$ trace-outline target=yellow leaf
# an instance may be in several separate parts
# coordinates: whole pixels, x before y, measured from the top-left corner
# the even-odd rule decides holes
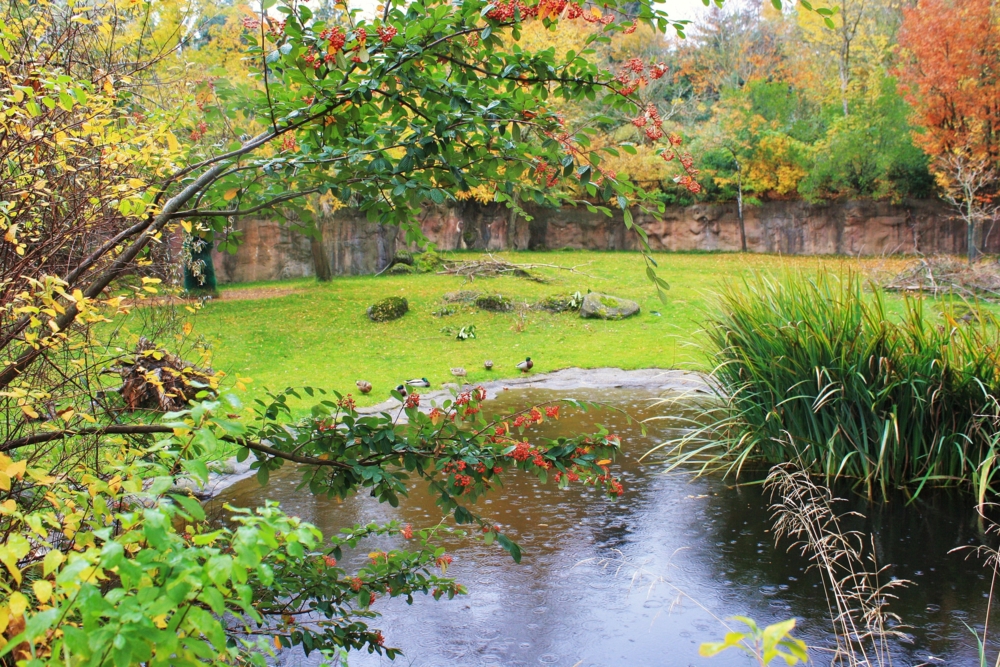
[[[132,178],[127,181],[129,186],[134,189],[140,189],[146,186],[143,180]]]
[[[15,243],[16,241],[17,225],[11,225],[4,237],[4,240],[11,243]]]
[[[11,479],[6,473],[0,472],[0,491],[9,491],[11,487]]]
[[[166,621],[166,614],[162,614],[155,616],[151,619],[156,627],[160,629],[165,629],[168,625]]]
[[[188,233],[191,233],[192,229],[192,223],[189,221],[184,220],[186,221],[181,221],[181,225],[184,230]]]
[[[9,609],[12,616],[19,617],[23,615],[28,606],[28,600],[26,596],[19,592],[14,592],[9,599]]]
[[[612,460],[608,459],[602,459],[604,460],[597,461],[597,465],[601,465],[601,466],[610,464]]]
[[[183,327],[182,327],[184,335],[188,335],[192,332],[193,328],[193,327],[192,323],[188,321],[184,323]]]
[[[16,502],[12,499],[8,499],[8,500],[0,504],[0,515],[5,514],[11,514],[16,511],[17,507]]]
[[[56,549],[51,549],[46,555],[43,560],[43,575],[47,576],[57,569],[65,560],[64,554],[60,551]]]
[[[596,6],[592,6],[591,9],[591,14],[596,18],[600,18],[602,17],[602,13],[600,9]]]
[[[239,188],[235,188],[229,190],[224,193],[223,198],[226,201],[230,201],[236,197],[239,193]]]
[[[7,475],[11,477],[22,478],[26,470],[27,460],[20,460],[22,461],[13,462],[7,465],[5,471]]]
[[[22,411],[26,416],[30,418],[35,419],[39,418],[39,414],[29,405],[20,406]]]
[[[51,599],[53,590],[52,583],[44,579],[39,579],[33,583],[32,587],[36,597],[41,603],[46,604]]]
[[[110,78],[105,80],[103,87],[104,92],[109,95],[114,95],[115,91],[110,79]]]
[[[6,631],[9,621],[9,608],[5,606],[0,608],[0,636]]]

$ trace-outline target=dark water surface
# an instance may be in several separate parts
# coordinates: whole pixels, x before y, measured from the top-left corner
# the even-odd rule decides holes
[[[378,601],[373,607],[384,615],[374,623],[384,631],[388,644],[404,650],[396,665],[429,667],[553,665],[557,667],[730,666],[753,664],[734,652],[707,659],[697,655],[701,642],[720,640],[726,631],[717,618],[746,614],[763,624],[794,617],[800,620],[797,634],[811,646],[828,646],[830,625],[817,574],[806,571],[804,558],[773,543],[766,500],[758,487],[731,488],[719,481],[663,475],[661,460],[637,461],[651,446],[680,432],[685,409],[678,405],[650,407],[656,394],[633,390],[520,390],[504,392],[492,405],[500,411],[569,396],[613,404],[641,418],[670,414],[674,417],[648,423],[647,436],[614,412],[564,413],[564,419],[539,426],[537,434],[549,437],[586,431],[599,422],[622,436],[623,454],[616,463],[626,490],[621,500],[609,501],[579,484],[563,491],[524,475],[509,477],[505,486],[477,508],[501,524],[525,551],[520,566],[499,549],[456,537],[448,547],[455,560],[449,571],[468,587],[470,594],[450,601],[419,597],[411,607],[397,600]],[[880,563],[893,565],[887,575],[914,581],[890,606],[909,626],[910,639],[895,644],[893,665],[977,665],[975,640],[963,624],[982,630],[991,578],[979,562],[948,551],[980,541],[981,533],[968,498],[937,493],[906,507],[902,501],[870,507],[856,498],[849,504],[869,517],[857,526],[873,534]],[[251,507],[268,498],[280,501],[283,508],[331,533],[356,522],[397,520],[418,527],[436,524],[441,516],[432,499],[418,489],[395,510],[366,496],[332,502],[295,489],[299,479],[293,466],[273,474],[266,490],[250,479],[231,488],[218,500]],[[351,654],[349,664],[360,667],[394,663],[378,656]],[[366,543],[355,558],[362,563],[368,551],[403,545],[388,541]],[[282,665],[318,664],[298,653],[285,652]],[[814,664],[828,664],[822,653],[815,652]]]

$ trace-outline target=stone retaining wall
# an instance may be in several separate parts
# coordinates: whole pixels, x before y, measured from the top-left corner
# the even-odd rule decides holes
[[[859,200],[812,205],[801,201],[772,201],[745,210],[748,247],[751,251],[790,254],[832,254],[869,255],[911,253],[934,254],[962,254],[966,246],[965,226],[944,203],[934,200],[915,200],[897,204]],[[404,240],[396,229],[367,221],[361,211],[343,209],[324,217],[320,225],[322,240],[310,239],[293,225],[267,220],[242,220],[235,225],[245,236],[237,255],[215,255],[216,269],[220,282],[241,282],[315,276],[316,258],[327,262],[332,275],[371,274],[383,269]],[[428,207],[420,217],[423,233],[441,249],[520,250],[571,248],[598,250],[638,250],[637,235],[625,229],[620,213],[612,218],[580,208],[532,210],[533,220],[516,218],[501,205],[465,202],[451,207]],[[670,207],[658,218],[637,212],[634,219],[647,231],[652,249],[668,251],[735,251],[740,247],[735,203]],[[1000,252],[1000,232],[994,230],[986,235],[986,252]]]

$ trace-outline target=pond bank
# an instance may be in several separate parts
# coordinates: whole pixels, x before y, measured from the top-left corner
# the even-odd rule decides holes
[[[593,369],[567,368],[547,373],[525,374],[521,377],[501,379],[473,384],[446,383],[440,388],[420,393],[424,409],[429,409],[431,401],[440,403],[466,387],[481,386],[486,389],[488,399],[494,399],[503,392],[513,389],[545,389],[558,391],[616,389],[644,390],[659,393],[708,395],[711,391],[704,374],[674,369],[655,369],[624,370],[617,368],[599,368]],[[254,459],[249,458],[241,463],[232,457],[217,465],[217,471],[210,474],[207,484],[203,486],[181,485],[203,500],[214,498],[238,482],[254,476],[256,471],[249,469]],[[401,403],[393,398],[376,405],[357,409],[360,414],[375,414],[399,409]]]

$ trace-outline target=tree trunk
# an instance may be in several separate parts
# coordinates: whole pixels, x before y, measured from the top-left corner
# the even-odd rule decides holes
[[[737,180],[738,190],[737,194],[738,212],[738,219],[741,243],[741,252],[747,252],[747,245],[745,227],[743,201],[741,169],[738,164],[737,173]]]
[[[973,220],[968,223],[968,261],[970,265],[976,262],[980,258],[983,242],[983,223],[979,220]]]
[[[326,282],[332,280],[332,271],[329,259],[325,251],[325,245],[323,241],[323,226],[321,221],[316,226],[315,234],[310,236],[310,245],[315,275],[320,282]]]

